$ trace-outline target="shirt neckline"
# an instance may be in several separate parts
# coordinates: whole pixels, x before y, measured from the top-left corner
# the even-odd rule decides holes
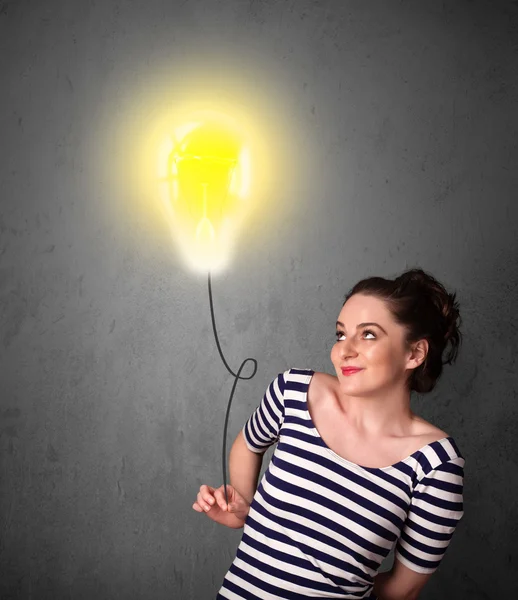
[[[330,448],[323,439],[316,427],[309,412],[308,408],[307,395],[310,382],[315,372],[309,369],[307,377],[307,384],[304,393],[304,403],[306,416],[311,426],[309,429],[312,434],[313,435],[318,438],[323,448],[332,456],[341,462],[359,469],[372,472],[380,471],[384,471],[396,469],[401,465],[406,464],[426,448],[436,443],[441,443],[447,440],[452,440],[451,436],[447,436],[424,445],[405,458],[391,465],[384,467],[366,467],[353,462],[339,455]]]

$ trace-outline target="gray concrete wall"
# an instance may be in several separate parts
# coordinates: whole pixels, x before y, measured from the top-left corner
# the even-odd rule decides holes
[[[517,152],[518,10],[516,3],[481,1],[422,2],[173,0],[2,0],[0,8],[0,597],[7,599],[213,599],[234,555],[240,532],[226,530],[190,509],[201,483],[220,485],[222,427],[232,381],[219,360],[211,329],[206,278],[186,270],[154,208],[154,192],[133,184],[138,146],[154,117],[188,90],[241,103],[262,119],[277,163],[266,211],[258,215],[256,226],[244,232],[229,270],[213,279],[220,342],[234,369],[248,355],[259,361],[257,377],[238,386],[229,428],[230,444],[275,374],[291,366],[333,371],[328,356],[343,295],[358,279],[371,275],[395,276],[407,267],[422,266],[459,295],[465,340],[456,366],[448,368],[433,394],[414,398],[414,410],[453,435],[466,457],[465,516],[441,567],[422,594],[423,600],[510,598],[518,594],[517,327]]]

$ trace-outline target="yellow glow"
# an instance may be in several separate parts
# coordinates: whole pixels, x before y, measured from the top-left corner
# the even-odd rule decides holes
[[[244,218],[251,207],[250,195],[252,163],[249,138],[234,119],[214,111],[205,111],[192,116],[187,122],[177,125],[172,133],[165,135],[157,150],[157,176],[159,193],[169,225],[180,250],[190,266],[198,270],[220,271],[227,263],[233,243],[238,235]]]
[[[291,227],[291,213],[316,177],[309,178],[313,168],[310,139],[299,111],[293,109],[293,96],[284,72],[268,61],[262,63],[256,55],[247,58],[218,47],[212,62],[204,52],[201,58],[192,53],[172,62],[169,55],[150,65],[130,66],[114,75],[97,106],[97,126],[89,131],[88,173],[95,173],[100,192],[94,194],[96,219],[104,224],[101,230],[115,235],[124,248],[133,248],[173,267],[177,261],[205,276],[207,269],[204,261],[210,253],[213,274],[231,264],[234,269],[248,268],[253,253],[264,253],[278,242],[279,227]],[[244,138],[238,159],[240,170],[233,170],[228,187],[234,207],[217,222],[206,216],[215,233],[204,220],[200,226],[201,217],[188,228],[183,228],[177,207],[171,199],[180,197],[181,181],[174,162],[168,169],[168,158],[181,141],[201,123],[207,122],[209,116],[237,131]]]

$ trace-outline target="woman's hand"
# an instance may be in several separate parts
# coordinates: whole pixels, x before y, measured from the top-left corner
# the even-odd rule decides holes
[[[197,499],[192,508],[198,512],[205,512],[209,518],[218,523],[231,528],[239,528],[243,527],[249,510],[250,505],[231,485],[227,485],[227,493],[229,502],[228,507],[225,501],[224,485],[216,489],[207,485],[202,485],[197,495]]]

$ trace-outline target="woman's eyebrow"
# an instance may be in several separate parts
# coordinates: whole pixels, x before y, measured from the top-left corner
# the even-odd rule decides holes
[[[379,328],[385,333],[387,333],[383,327],[382,327],[378,324],[374,322],[363,322],[365,323],[361,323],[356,327],[357,329],[362,327],[369,326],[375,326]],[[336,324],[342,327],[344,327],[343,323],[339,321],[337,321]]]

